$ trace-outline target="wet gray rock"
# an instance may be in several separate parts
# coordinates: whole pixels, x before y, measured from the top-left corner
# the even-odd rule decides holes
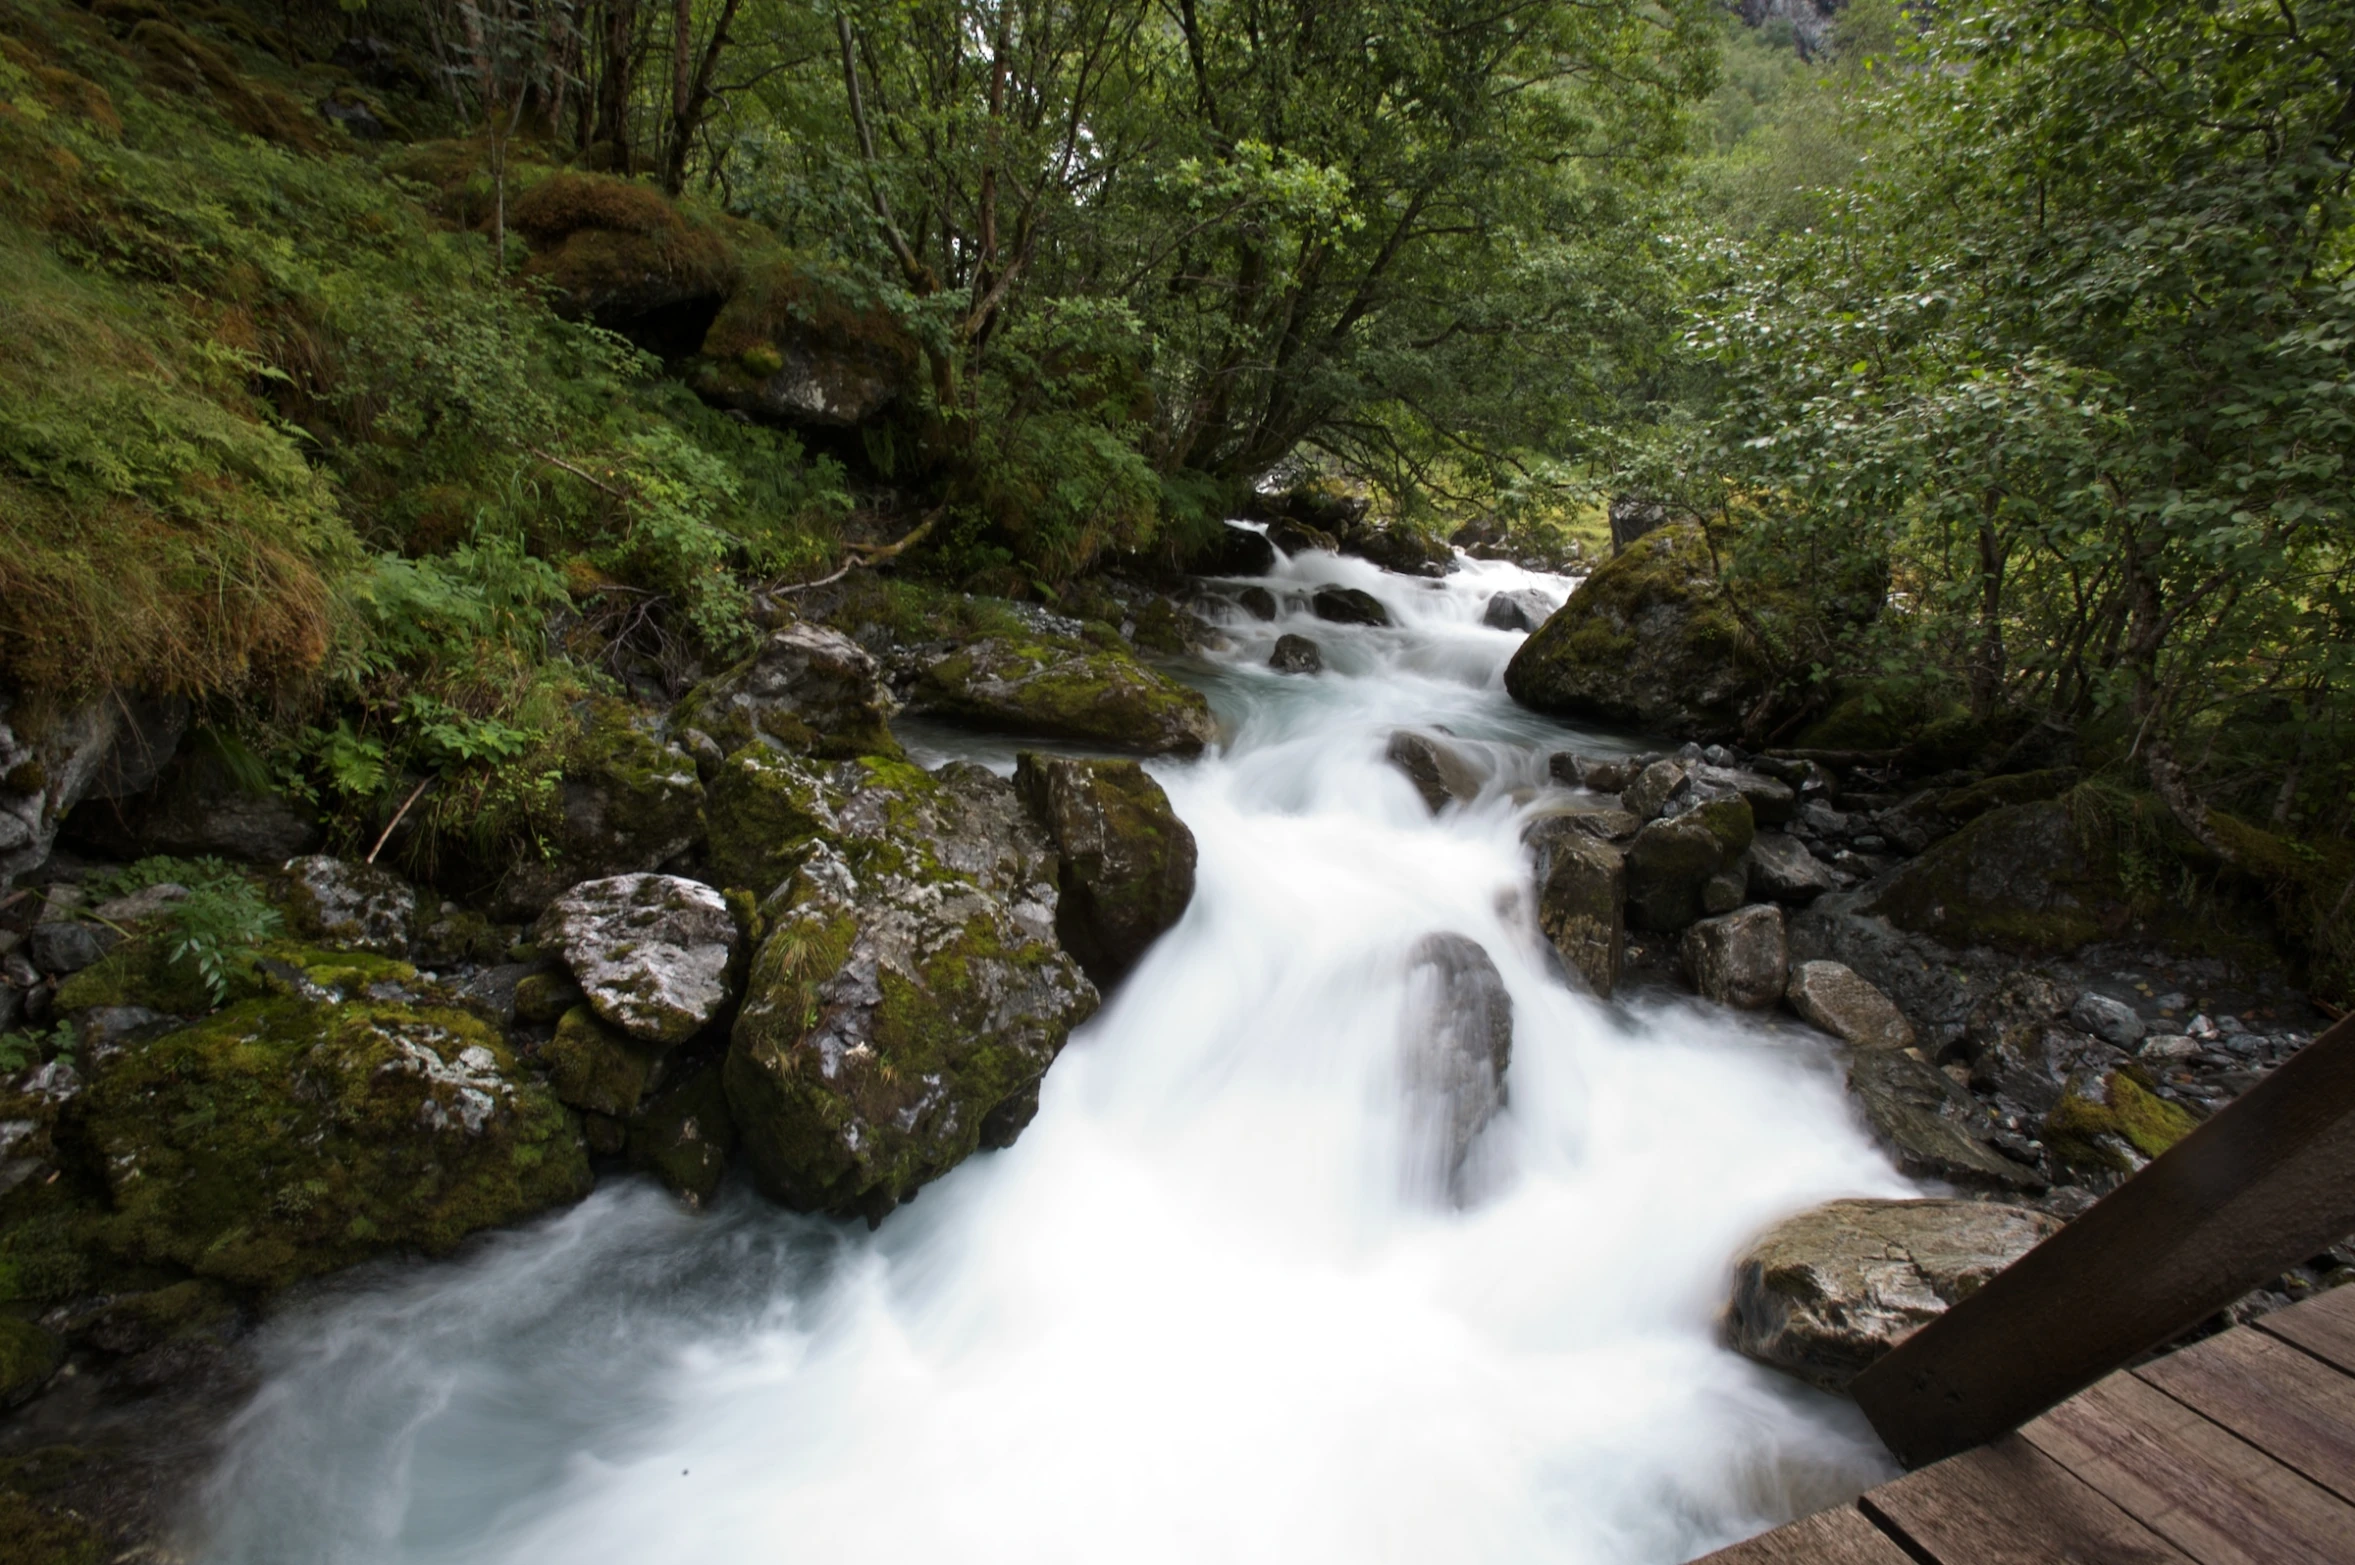
[[[1620,850],[1584,828],[1591,816],[1556,816],[1536,822],[1525,836],[1534,851],[1539,927],[1571,971],[1577,974],[1598,997],[1609,998],[1620,980],[1625,960],[1625,863]]]
[[[1301,675],[1313,675],[1321,672],[1323,667],[1321,651],[1315,642],[1304,636],[1288,633],[1279,637],[1268,661],[1268,666],[1279,673]]]
[[[1842,963],[1824,960],[1801,961],[1792,968],[1784,997],[1796,1013],[1815,1026],[1859,1048],[1904,1049],[1915,1046],[1915,1030],[1889,998]]]
[[[378,866],[317,854],[289,860],[282,869],[287,879],[290,922],[297,936],[322,944],[404,959],[410,956],[420,914],[419,894],[406,880]]]
[[[735,919],[718,890],[683,877],[641,873],[582,883],[551,904],[535,927],[535,939],[564,960],[597,1017],[635,1038],[667,1047],[684,1041],[714,1019],[732,997],[730,970],[740,938]]]
[[[2027,1208],[1980,1201],[1852,1199],[1832,1202],[1782,1221],[1755,1239],[1738,1260],[1726,1324],[1731,1345],[1746,1356],[1837,1395],[1879,1358],[2061,1228],[2061,1219]]]
[[[1227,523],[1222,525],[1209,547],[1190,560],[1190,568],[1197,574],[1218,577],[1264,577],[1274,569],[1278,559],[1277,551],[1264,532],[1254,528]]]
[[[1951,1078],[1902,1050],[1854,1050],[1847,1063],[1846,1080],[1852,1102],[1902,1173],[1917,1179],[1942,1181],[1966,1189],[2010,1191],[2040,1190],[2045,1182],[2036,1170],[2006,1157],[1983,1138],[1994,1129],[1991,1113]]]
[[[2071,1021],[2080,1029],[2119,1049],[2130,1052],[2136,1049],[2146,1034],[2145,1024],[2133,1007],[2124,1002],[2087,990],[2078,996],[2069,1013]]]
[[[1660,817],[1669,801],[1686,788],[1688,779],[1686,767],[1675,759],[1663,759],[1646,765],[1621,791],[1624,808],[1647,821]]]
[[[1197,849],[1193,834],[1176,816],[1162,787],[1134,761],[1067,759],[1025,752],[1018,756],[1013,784],[1054,845],[1059,864],[1056,927],[1061,942],[1100,989],[1108,989],[1132,969],[1152,943],[1180,920],[1194,892]]]
[[[1482,623],[1489,628],[1507,631],[1528,632],[1536,630],[1557,607],[1547,595],[1533,588],[1493,593],[1484,607]]]
[[[1266,588],[1254,586],[1243,589],[1238,595],[1236,601],[1243,610],[1254,618],[1263,621],[1271,621],[1276,618],[1278,606],[1274,595]]]
[[[821,625],[797,622],[772,634],[755,655],[693,690],[673,715],[676,726],[692,727],[711,737],[725,753],[757,740],[782,749],[834,756],[898,753],[887,722],[894,708],[877,659],[845,634]]]
[[[85,800],[125,799],[146,789],[171,757],[188,725],[188,703],[112,690],[60,710],[32,710],[10,690],[0,686],[0,892],[47,861],[67,815]]]
[[[1709,1000],[1741,1009],[1758,1010],[1770,1008],[1783,997],[1788,967],[1788,949],[1782,913],[1774,906],[1759,904],[1697,922],[1685,929],[1680,948],[1683,963],[1696,988]]]
[[[1513,1027],[1512,1004],[1495,963],[1478,943],[1457,933],[1436,933],[1422,938],[1407,957],[1403,1066],[1419,1173],[1428,1170],[1431,1187],[1441,1187],[1460,1204],[1470,1193],[1465,1169],[1476,1139],[1505,1103]]]
[[[1735,868],[1750,845],[1754,830],[1746,801],[1737,798],[1713,801],[1686,815],[1646,823],[1632,840],[1626,855],[1628,919],[1634,927],[1663,932],[1678,931],[1707,914],[1704,898],[1712,880]]]
[[[1327,587],[1316,590],[1311,601],[1312,612],[1320,619],[1344,625],[1387,626],[1392,622],[1389,613],[1383,604],[1371,594],[1360,589],[1340,587]]]
[[[121,937],[103,926],[69,919],[51,919],[35,924],[27,943],[27,951],[33,965],[43,974],[59,977],[82,971],[102,959]]]
[[[1410,730],[1397,730],[1390,736],[1384,758],[1408,777],[1432,813],[1437,814],[1450,803],[1469,803],[1479,795],[1484,779],[1479,769],[1461,752],[1438,737]]]
[[[1750,804],[1755,822],[1760,825],[1779,825],[1791,823],[1797,816],[1799,806],[1797,792],[1787,783],[1751,770],[1714,764],[1703,764],[1692,769],[1690,779],[1695,791],[1705,796],[1719,796],[1729,792],[1738,794]]]
[[[1830,867],[1815,857],[1801,841],[1781,833],[1760,831],[1754,837],[1747,856],[1747,892],[1753,896],[1787,904],[1804,905],[1824,893],[1838,889],[1838,881]]]
[[[789,1207],[876,1220],[979,1148],[1009,1145],[1036,1111],[1039,1083],[1070,1032],[1097,1008],[1098,992],[1056,938],[1056,853],[1009,783],[969,764],[932,773],[845,763],[830,780],[833,826],[762,910],[769,931],[754,960],[725,1064],[725,1093],[751,1169],[764,1192]]]
[[[1860,893],[1825,894],[1790,919],[1794,959],[1828,959],[1842,962],[1885,993],[1915,1025],[1922,1049],[1937,1058],[1962,1042],[1975,1004],[2001,980],[1994,959],[1952,950],[1934,940],[1900,931],[1883,918],[1859,911]]]

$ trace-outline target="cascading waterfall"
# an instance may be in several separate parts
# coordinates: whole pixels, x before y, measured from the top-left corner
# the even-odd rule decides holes
[[[1205,682],[1233,738],[1220,756],[1155,769],[1201,845],[1196,901],[1052,1069],[1038,1118],[1010,1151],[973,1158],[874,1233],[779,1212],[741,1190],[694,1217],[647,1184],[611,1181],[581,1207],[445,1263],[372,1274],[287,1315],[264,1334],[265,1386],[237,1423],[198,1527],[208,1565],[967,1561],[1078,1562],[1672,1562],[1869,1485],[1890,1469],[1854,1410],[1732,1356],[1714,1337],[1729,1256],[1764,1221],[1827,1197],[1908,1191],[1849,1118],[1827,1057],[1797,1032],[1686,1000],[1603,1006],[1566,986],[1534,930],[1515,799],[1563,731],[1510,705],[1498,677],[1519,638],[1479,623],[1491,591],[1568,583],[1476,561],[1441,584],[1383,574],[1355,560],[1305,555],[1268,582],[1289,604],[1273,625],[1237,616]],[[1408,954],[1431,934],[1467,936],[1488,952],[1511,999],[1509,1103],[1488,1123],[1455,1190],[1419,1145],[1400,1032],[1418,1012]],[[1399,724],[1445,724],[1495,772],[1480,802],[1435,819],[1381,752]],[[1329,582],[1384,599],[1396,626],[1346,630],[1307,618],[1304,591]],[[1322,643],[1328,672],[1308,679],[1263,668],[1275,635],[1290,629]],[[1015,745],[973,741],[958,753],[1009,763]]]

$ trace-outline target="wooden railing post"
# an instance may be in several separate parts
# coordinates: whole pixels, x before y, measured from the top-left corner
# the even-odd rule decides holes
[[[2072,1223],[1889,1353],[1855,1381],[1852,1394],[1884,1441],[1909,1466],[1919,1466],[1998,1438],[2355,1230],[2355,1017],[2339,1022]]]

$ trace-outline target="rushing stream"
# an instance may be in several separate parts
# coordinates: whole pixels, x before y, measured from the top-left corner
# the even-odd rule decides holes
[[[1714,1339],[1730,1256],[1761,1223],[1827,1196],[1907,1191],[1848,1117],[1826,1057],[1795,1032],[1686,1000],[1601,1005],[1566,986],[1535,933],[1513,799],[1565,731],[1512,706],[1498,678],[1519,637],[1480,625],[1491,591],[1568,583],[1482,563],[1430,585],[1329,556],[1306,556],[1268,586],[1345,582],[1385,599],[1398,628],[1340,630],[1291,605],[1273,626],[1242,619],[1200,675],[1232,738],[1213,758],[1154,768],[1201,845],[1195,903],[1053,1067],[1037,1119],[1011,1151],[975,1157],[875,1231],[781,1213],[741,1190],[696,1217],[644,1182],[610,1180],[582,1206],[445,1263],[376,1273],[290,1314],[264,1335],[267,1377],[210,1489],[198,1558],[212,1565],[762,1562],[1336,1562],[1674,1562],[1879,1480],[1887,1460],[1853,1410],[1735,1357]],[[1484,1132],[1459,1206],[1417,1164],[1399,1068],[1407,950],[1434,930],[1476,938],[1499,965],[1514,1005],[1509,1106]],[[1399,724],[1445,724],[1496,770],[1482,802],[1435,820],[1381,750]],[[1262,666],[1279,630],[1318,640],[1328,671],[1288,678]],[[1009,764],[1013,748],[911,731],[912,749]]]

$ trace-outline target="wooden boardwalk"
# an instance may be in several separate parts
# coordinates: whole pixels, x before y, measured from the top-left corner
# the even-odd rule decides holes
[[[2355,1565],[2355,1286],[2348,1285],[2140,1366],[2116,1372],[2000,1439],[1916,1470],[1838,1510],[1824,1512],[1707,1557],[1703,1565],[2315,1565]]]

